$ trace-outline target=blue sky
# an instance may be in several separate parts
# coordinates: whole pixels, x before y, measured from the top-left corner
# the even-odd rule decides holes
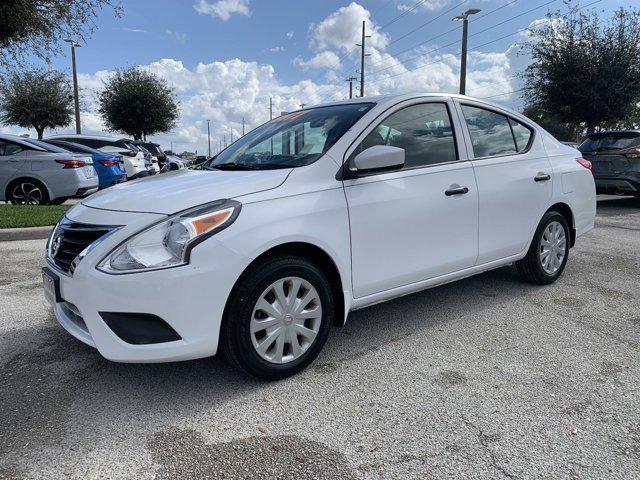
[[[215,144],[231,131],[238,136],[243,116],[250,127],[268,120],[268,98],[273,96],[277,111],[294,109],[301,103],[311,104],[346,97],[348,90],[345,77],[356,74],[359,60],[357,48],[351,51],[358,38],[362,19],[373,33],[368,64],[368,94],[421,90],[454,92],[457,88],[460,32],[451,17],[473,6],[482,10],[470,23],[468,94],[479,97],[488,96],[517,109],[521,103],[518,93],[508,94],[522,86],[516,76],[529,60],[519,53],[519,46],[526,38],[525,28],[541,20],[549,10],[565,9],[562,0],[479,0],[462,2],[455,0],[359,0],[354,2],[333,0],[123,0],[121,18],[106,9],[99,13],[95,31],[77,52],[78,68],[86,111],[83,115],[84,131],[94,133],[103,131],[101,120],[95,113],[95,97],[104,80],[115,69],[139,65],[163,76],[176,90],[181,102],[181,123],[175,131],[154,137],[168,147],[172,141],[176,150],[204,150],[206,143],[206,118],[211,119]],[[592,7],[608,16],[618,6],[638,6],[638,0],[603,0]],[[69,71],[69,52],[65,43],[62,54],[50,60],[54,67]],[[583,0],[583,6],[595,0]]]

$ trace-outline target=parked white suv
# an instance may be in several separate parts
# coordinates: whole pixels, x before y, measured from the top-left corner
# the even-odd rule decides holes
[[[334,103],[298,111],[272,120],[239,139],[199,171],[185,170],[130,184],[122,184],[95,195],[70,210],[51,235],[47,248],[48,266],[44,270],[45,291],[61,324],[74,336],[97,349],[108,359],[124,362],[155,362],[185,360],[213,355],[221,348],[231,363],[253,375],[268,379],[281,378],[301,370],[318,355],[333,325],[343,325],[350,311],[515,262],[525,280],[538,284],[551,284],[563,273],[573,242],[595,225],[595,188],[588,162],[525,117],[488,103],[457,95],[429,94],[375,97]]]

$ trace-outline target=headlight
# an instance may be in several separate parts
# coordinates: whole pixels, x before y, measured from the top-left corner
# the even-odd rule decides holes
[[[241,203],[231,200],[221,200],[182,212],[148,228],[130,238],[104,258],[98,265],[98,269],[107,273],[130,273],[178,266],[187,264],[189,259],[189,253],[194,246],[230,225],[237,217],[241,208]]]

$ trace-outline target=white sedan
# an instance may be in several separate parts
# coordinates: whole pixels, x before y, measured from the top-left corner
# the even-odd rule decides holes
[[[320,352],[332,326],[344,326],[350,311],[513,263],[526,282],[551,285],[563,272],[576,239],[594,227],[596,205],[594,183],[589,163],[574,149],[560,143],[535,123],[517,113],[483,101],[457,95],[425,94],[363,98],[317,106],[279,117],[246,134],[199,170],[185,170],[113,187],[74,206],[53,231],[47,246],[47,266],[43,270],[45,292],[62,327],[109,359],[122,362],[166,362],[206,357],[222,350],[231,363],[252,375],[267,379],[282,378],[304,369]]]

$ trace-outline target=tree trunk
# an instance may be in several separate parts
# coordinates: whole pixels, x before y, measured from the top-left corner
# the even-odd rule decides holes
[[[594,133],[595,131],[595,125],[591,123],[587,123],[587,134]]]
[[[39,141],[43,139],[43,134],[45,127],[41,127],[35,126],[34,128],[36,129]]]

